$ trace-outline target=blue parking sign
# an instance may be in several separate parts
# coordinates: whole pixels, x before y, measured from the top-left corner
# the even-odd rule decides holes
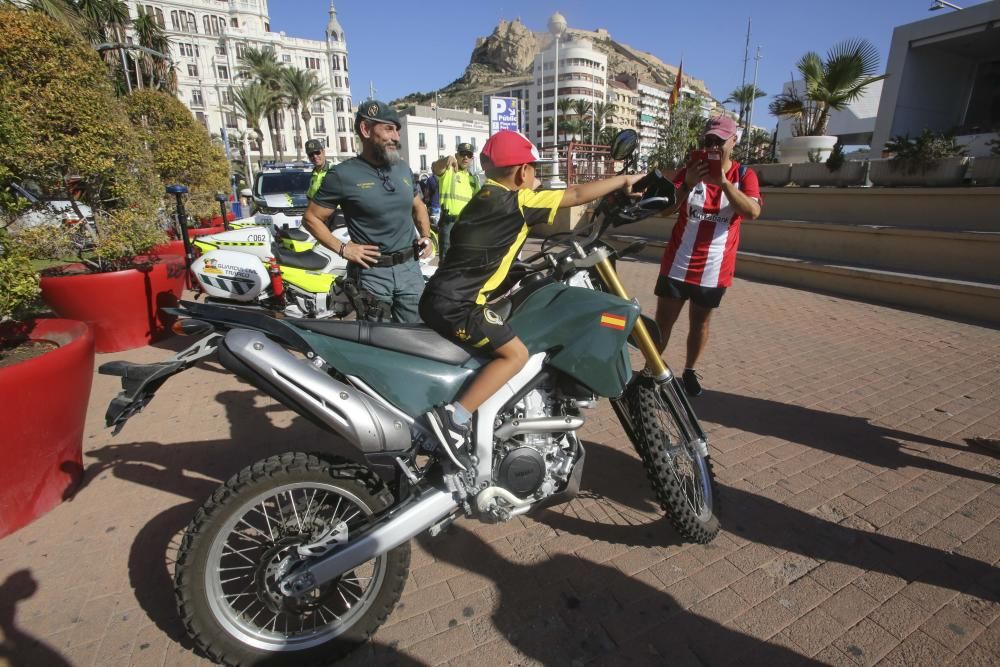
[[[490,96],[490,131],[491,135],[499,131],[504,130],[520,131],[519,127],[518,98],[510,97],[496,97]]]

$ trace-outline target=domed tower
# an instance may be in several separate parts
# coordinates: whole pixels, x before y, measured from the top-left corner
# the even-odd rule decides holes
[[[326,37],[330,74],[329,86],[331,91],[331,102],[334,120],[333,128],[330,135],[331,139],[328,153],[336,163],[354,156],[352,115],[348,68],[346,36],[338,19],[334,1],[330,1],[329,18],[326,30]]]

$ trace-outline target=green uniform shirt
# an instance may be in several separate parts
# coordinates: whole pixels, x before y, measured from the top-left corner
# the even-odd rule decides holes
[[[307,196],[311,199],[318,190],[326,174],[332,165],[330,161],[326,161],[322,166],[314,168],[311,177],[309,187],[307,191]]]
[[[335,208],[339,205],[343,210],[351,240],[355,243],[377,245],[383,254],[398,252],[412,247],[416,234],[412,213],[414,194],[411,171],[403,160],[392,167],[376,167],[359,156],[333,166],[326,174],[319,189],[312,198],[318,205],[328,208]]]

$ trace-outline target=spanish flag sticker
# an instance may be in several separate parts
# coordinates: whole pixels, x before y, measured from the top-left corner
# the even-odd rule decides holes
[[[608,313],[602,313],[600,323],[601,326],[620,330],[624,330],[626,323],[625,317]]]

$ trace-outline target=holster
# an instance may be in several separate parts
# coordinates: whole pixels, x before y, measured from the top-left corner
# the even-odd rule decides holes
[[[360,287],[360,265],[350,262],[343,280],[343,289],[354,310],[358,319],[373,322],[391,321],[391,306],[379,300],[370,292]]]

